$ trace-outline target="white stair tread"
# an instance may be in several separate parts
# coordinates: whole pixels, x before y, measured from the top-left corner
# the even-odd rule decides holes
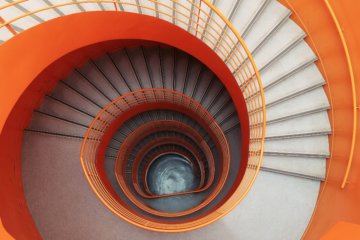
[[[241,5],[239,8],[232,21],[232,24],[241,35],[244,31],[247,25],[251,19],[252,19],[254,14],[257,10],[265,1],[266,0],[252,0],[250,1],[243,1],[240,3]]]
[[[116,11],[116,9],[114,5],[114,3],[108,2],[109,3],[104,2],[103,3],[99,3],[104,9],[106,11]]]
[[[63,6],[58,9],[64,13],[64,15],[67,15],[80,12],[82,11],[75,5],[66,5],[68,6]],[[53,5],[61,4],[65,1],[61,0],[51,0],[51,1]]]
[[[256,63],[259,69],[260,69],[272,59],[296,41],[301,38],[305,36],[303,30],[291,21],[286,21],[265,43],[256,53],[254,57]]]
[[[261,72],[261,76],[264,86],[274,81],[283,75],[283,74],[288,72],[298,66],[302,63],[307,60],[315,59],[316,57],[308,45],[303,41],[301,41],[288,52],[280,58],[275,61],[268,67]]]
[[[282,98],[293,94],[309,88],[313,86],[317,86],[321,85],[325,83],[325,81],[321,75],[315,64],[311,64],[311,65],[296,73],[283,80],[269,88],[265,89],[266,103],[270,103]]]
[[[279,122],[272,123],[267,125],[266,130],[266,137],[282,136],[287,135],[292,135],[305,133],[316,132],[322,132],[331,131],[328,115],[326,111],[320,112],[295,118]]]
[[[268,172],[260,171],[255,183],[250,191],[240,204],[227,215],[224,218],[204,229],[204,233],[210,233],[215,238],[218,230],[222,234],[217,238],[234,240],[237,239],[257,240],[260,239],[274,240],[285,239],[300,239],[312,215],[317,199],[320,183],[321,182]],[[211,231],[213,226],[217,230]],[[223,231],[224,227],[226,227],[227,231]],[[288,216],[291,212],[291,217]]]
[[[45,1],[26,1],[19,4],[19,5],[31,12],[39,9],[48,7],[48,3],[47,5]],[[35,14],[37,16],[41,18],[42,19],[47,21],[60,16],[57,12],[52,9],[50,9],[48,10],[39,12]]]
[[[299,112],[303,112],[312,109],[325,106],[329,106],[327,98],[322,88],[318,88],[311,91],[305,93],[299,96],[295,97],[271,107],[267,107],[267,121],[295,114]]]
[[[81,5],[84,10],[85,8],[85,11],[97,11],[101,10],[101,9],[97,3],[85,3],[87,4],[83,4]]]
[[[222,14],[228,18],[229,15],[233,8],[234,4],[236,1],[236,0],[229,2],[231,1],[225,0],[216,0],[216,2],[215,6]]]
[[[267,7],[266,7],[262,13],[261,17],[256,21],[244,39],[245,42],[250,51],[253,51],[256,46],[257,46],[259,39],[264,39],[270,32],[277,23],[283,19],[283,17],[288,15],[290,11],[282,5],[276,1],[270,1],[270,2]]]
[[[326,159],[322,158],[314,158],[296,157],[274,156],[264,156],[263,161],[261,166],[268,168],[282,171],[292,173],[304,175],[321,179],[325,179],[326,165]]]
[[[13,6],[1,10],[0,12],[3,19],[8,20],[10,20],[15,18],[19,16],[24,14],[24,12]],[[23,29],[23,30],[28,29],[40,23],[38,21],[31,17],[25,17],[13,22],[13,25],[17,26]],[[8,3],[7,1],[6,5]]]
[[[0,29],[0,40],[5,42],[6,41],[12,37],[13,37],[13,34],[6,28],[4,27]]]
[[[329,155],[329,147],[328,136],[327,135],[323,136],[316,136],[297,138],[281,139],[271,140],[265,141],[264,148],[264,152],[281,153],[289,153],[317,155]]]

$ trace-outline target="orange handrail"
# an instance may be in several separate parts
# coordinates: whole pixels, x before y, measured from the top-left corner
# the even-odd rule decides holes
[[[186,95],[171,90],[163,89],[146,89],[143,91],[137,91],[143,93],[143,95],[138,94],[136,97],[131,95],[121,98],[122,102],[124,98],[127,105],[132,105],[132,102],[131,98],[136,99],[136,103],[149,101],[162,102],[169,102],[173,104],[178,104],[193,112],[193,114],[198,115],[198,118],[203,120],[202,126],[211,130],[209,134],[214,136],[214,140],[219,148],[222,163],[218,182],[215,188],[205,201],[193,208],[182,212],[171,213],[167,213],[154,210],[148,207],[140,201],[135,198],[127,186],[124,179],[124,168],[129,152],[132,148],[131,145],[131,141],[138,140],[141,135],[143,137],[169,125],[175,130],[181,130],[186,128],[185,134],[197,134],[193,131],[190,131],[188,126],[177,121],[175,126],[172,121],[150,122],[143,125],[130,134],[121,145],[116,162],[115,171],[118,182],[125,194],[135,205],[144,210],[155,215],[169,217],[182,216],[187,215],[204,207],[214,199],[221,190],[226,180],[229,169],[230,160],[229,147],[225,136],[220,127],[210,113],[205,110],[201,105]],[[195,193],[203,191],[210,187],[214,178],[215,172],[214,161],[209,147],[206,148],[206,144],[204,144],[200,135],[193,135],[202,146],[211,167],[211,172],[208,183],[203,188],[188,192],[164,195],[165,196],[155,196],[155,198],[175,195]],[[122,104],[119,100],[119,102],[114,102],[113,104],[121,108]],[[149,132],[145,131],[149,128]]]
[[[197,189],[197,192],[202,191],[206,189],[211,185],[214,178],[215,172],[215,168],[214,159],[210,150],[210,147],[205,143],[200,134],[190,127],[183,123],[173,120],[159,120],[146,123],[129,134],[123,142],[122,141],[121,147],[118,152],[118,156],[116,160],[115,166],[116,166],[115,172],[118,178],[122,178],[121,174],[125,170],[126,162],[128,158],[129,151],[134,147],[135,143],[153,133],[160,131],[165,131],[170,130],[176,132],[182,133],[196,142],[199,143],[199,146],[206,155],[208,164],[211,169],[210,174],[206,188]],[[134,173],[137,169],[139,163],[135,160],[132,164],[132,172]],[[202,174],[204,174],[203,163],[199,162],[200,169]],[[176,195],[184,194],[188,194],[192,192],[185,193],[176,193]],[[158,197],[163,197],[168,195],[155,196]],[[226,145],[226,142],[222,142],[222,144]],[[205,181],[203,178],[201,182]]]
[[[6,4],[5,4],[1,6],[0,5],[0,10],[10,7],[14,5],[16,5],[22,2],[29,1],[27,0],[17,0],[10,3]]]
[[[219,10],[207,0],[203,0],[199,3],[189,0],[184,1],[174,0],[150,0],[134,3],[129,1],[109,0],[94,0],[90,1],[78,1],[66,2],[55,5],[42,8],[19,15],[0,24],[0,28],[8,26],[16,21],[40,12],[71,5],[78,5],[96,3],[115,3],[121,5],[126,11],[126,7],[134,7],[152,12],[156,17],[164,19],[169,17],[171,22],[183,28],[191,34],[200,39],[217,53],[219,57],[223,59],[225,63],[233,74],[246,100],[247,111],[252,113],[249,116],[249,122],[251,126],[250,133],[248,159],[248,163],[243,180],[238,188],[235,189],[233,196],[229,198],[225,204],[217,210],[217,216],[212,218],[207,222],[186,229],[189,230],[211,223],[228,212],[248,193],[258,174],[262,160],[263,155],[265,131],[266,127],[266,114],[264,93],[260,76],[250,52],[239,34],[231,24]],[[86,173],[91,186],[98,196],[105,194],[105,190],[100,183],[94,182],[96,173],[96,169],[89,165],[88,168],[90,172]],[[112,112],[116,109],[107,109],[104,113],[104,117],[95,119],[92,127],[99,129],[106,129],[107,125],[114,120],[114,116],[106,112],[106,111]],[[100,140],[98,135],[93,132],[86,135],[86,139],[94,144],[94,148],[83,153],[82,159],[96,153],[96,147],[99,143],[95,140]],[[172,11],[174,15],[146,5],[147,2],[155,3]],[[103,203],[110,208],[114,207],[117,203],[109,198],[107,203]],[[225,25],[228,27],[229,31],[222,32]],[[152,229],[149,225],[140,227]],[[253,111],[257,109],[261,109],[258,111]],[[161,229],[155,229],[161,231]]]

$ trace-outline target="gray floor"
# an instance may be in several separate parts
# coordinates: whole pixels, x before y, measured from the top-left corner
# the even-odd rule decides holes
[[[188,240],[201,239],[212,240],[225,239],[229,240],[242,239],[263,239],[286,240],[299,239],[309,220],[316,201],[320,182],[266,172],[261,172],[252,190],[240,205],[229,214],[220,220],[204,228],[190,232],[174,234],[155,233],[137,228],[125,222],[110,212],[96,197],[85,178],[79,159],[81,141],[75,139],[58,137],[33,133],[26,133],[24,137],[22,168],[24,189],[29,208],[36,225],[44,239],[55,240],[100,240],[124,240],[133,239],[142,240],[149,239],[168,240]]]

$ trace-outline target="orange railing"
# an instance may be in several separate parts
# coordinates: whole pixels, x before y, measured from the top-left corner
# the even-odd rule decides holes
[[[224,160],[221,168],[220,179],[215,189],[208,198],[209,202],[219,193],[227,178],[227,174],[229,170],[229,160],[230,156],[228,144],[222,131],[210,113],[205,110],[201,105],[197,103],[191,98],[181,93],[165,89],[142,89],[124,95],[115,100],[102,109],[89,127],[84,139],[81,151],[81,162],[88,180],[100,199],[117,215],[139,226],[158,230],[165,229],[169,230],[170,226],[175,230],[178,230],[192,226],[189,222],[175,225],[155,222],[152,222],[133,213],[129,208],[118,201],[114,198],[102,181],[96,165],[97,161],[97,151],[101,140],[104,135],[106,130],[115,119],[128,110],[141,104],[156,103],[170,103],[179,108],[183,108],[195,115],[199,114],[198,118],[201,118],[203,127],[211,134],[212,133],[217,140],[217,146],[222,149],[221,156]],[[195,226],[202,222],[204,218],[202,218],[192,222]],[[204,202],[198,205],[197,208],[201,208],[208,204],[205,200]],[[161,213],[167,216],[172,213]],[[133,203],[135,200],[130,197]],[[216,212],[212,213],[217,216]],[[147,212],[151,212],[148,208]],[[184,213],[176,213],[179,214],[186,214]]]
[[[187,194],[189,193],[203,191],[209,187],[212,183],[214,179],[215,171],[215,166],[214,159],[211,152],[210,148],[200,135],[196,130],[185,124],[174,120],[159,120],[146,123],[138,128],[128,135],[122,144],[119,150],[115,165],[116,167],[115,171],[118,180],[123,178],[124,174],[126,170],[126,164],[130,153],[137,142],[151,134],[155,133],[159,131],[171,131],[181,133],[188,137],[198,144],[203,153],[205,154],[207,163],[209,167],[209,177],[205,188],[200,188],[195,191],[183,193],[180,192],[173,195]],[[205,181],[204,176],[204,161],[199,162],[202,183]],[[132,172],[136,173],[140,163],[136,160],[141,160],[141,158],[137,158],[133,163],[132,168]],[[226,148],[226,138],[221,142],[224,146],[218,145],[222,148]],[[220,127],[218,129],[220,137],[223,137]],[[199,106],[197,114],[202,115]],[[170,196],[168,195],[163,195],[159,196],[152,196],[153,198],[155,197]],[[191,104],[199,104],[192,101]],[[137,154],[140,156],[146,153],[145,151],[143,154]],[[141,195],[144,197],[151,197],[151,196],[147,196]],[[227,150],[222,149],[224,153]],[[182,103],[186,104],[185,102]],[[135,179],[132,180],[136,181]]]
[[[219,180],[214,188],[207,198],[202,203],[195,207],[182,212],[170,213],[157,211],[148,207],[130,191],[129,184],[125,179],[125,167],[134,142],[142,139],[150,134],[166,129],[186,134],[189,138],[194,138],[205,155],[209,163],[210,172],[208,181],[204,187],[192,191],[161,195],[157,196],[148,196],[141,194],[142,197],[149,198],[155,198],[197,193],[204,191],[210,188],[213,182],[215,174],[215,163],[210,148],[205,142],[199,134],[198,134],[188,126],[182,123],[174,121],[160,121],[150,122],[141,126],[129,135],[122,144],[118,152],[118,156],[116,160],[115,172],[118,182],[126,196],[137,206],[147,212],[160,216],[175,217],[187,215],[196,211],[208,205],[220,192],[226,181],[229,169],[230,161],[229,147],[225,137],[221,129],[217,124],[210,113],[205,110],[202,106],[189,97],[177,93],[173,99],[161,99],[168,101],[175,101],[170,103],[180,104],[185,107],[194,114],[197,114],[204,121],[204,125],[210,126],[213,131],[214,140],[219,151],[220,160],[218,160],[221,164],[219,174]],[[133,167],[137,167],[138,162],[133,161]],[[159,95],[163,94],[159,90]],[[133,174],[137,170],[133,169]],[[168,137],[169,141],[173,139]],[[186,141],[181,144],[185,145]]]
[[[250,189],[259,171],[263,154],[266,123],[265,99],[261,79],[253,58],[240,35],[221,12],[207,0],[144,0],[140,2],[135,0],[122,1],[116,0],[65,1],[51,6],[44,4],[44,6],[18,15],[7,15],[5,11],[9,11],[17,5],[38,3],[33,6],[38,6],[43,1],[35,0],[29,0],[24,2],[19,1],[15,4],[8,4],[0,10],[0,14],[5,20],[0,25],[0,31],[9,30],[25,30],[42,22],[34,20],[38,13],[48,14],[48,19],[59,17],[53,10],[61,10],[65,15],[77,12],[92,6],[100,4],[110,11],[123,11],[149,15],[169,22],[182,28],[202,41],[217,53],[233,74],[244,96],[249,116],[250,132],[248,165],[241,183],[235,190],[232,196],[220,207],[216,211],[212,217],[193,225],[187,225],[186,230],[194,229],[209,224],[227,213],[241,201]],[[96,194],[101,198],[104,188],[96,182],[96,169],[86,163],[90,153],[96,155],[96,144],[100,140],[98,132],[94,131],[94,127],[107,128],[105,122],[109,123],[117,116],[110,113],[117,109],[114,105],[101,112],[102,118],[96,118],[86,134],[82,150],[81,160],[88,179]],[[181,231],[185,229],[183,224],[176,227],[168,227],[167,231]],[[161,231],[165,231],[154,226],[141,224],[135,224],[146,228]],[[95,144],[93,150],[84,150],[88,143]],[[111,209],[116,203],[112,201],[104,203]],[[5,41],[15,35],[10,34],[0,40]],[[71,6],[82,6],[72,9],[70,13],[66,13]],[[226,26],[227,30],[223,31]]]

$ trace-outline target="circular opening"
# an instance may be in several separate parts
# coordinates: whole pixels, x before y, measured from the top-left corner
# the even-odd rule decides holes
[[[196,176],[193,164],[189,160],[182,156],[177,154],[165,154],[155,159],[153,163],[151,164],[147,173],[147,178],[146,178],[149,189],[152,193],[157,195],[168,194],[191,191],[195,189],[199,186],[200,182],[200,178]]]

